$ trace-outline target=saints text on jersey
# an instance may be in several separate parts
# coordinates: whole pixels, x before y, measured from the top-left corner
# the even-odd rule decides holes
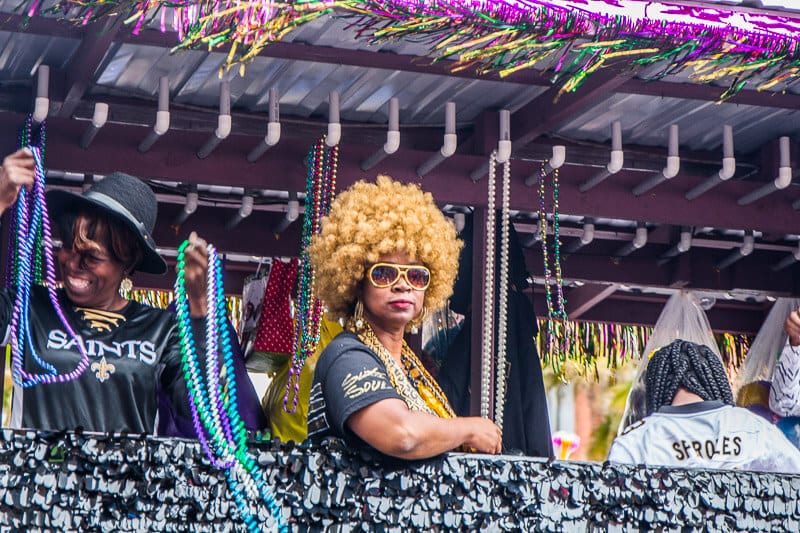
[[[157,359],[157,354],[155,346],[151,341],[135,340],[130,340],[122,342],[112,342],[108,344],[98,340],[83,341],[82,337],[72,338],[66,331],[55,329],[48,333],[47,349],[70,350],[77,352],[76,344],[79,340],[83,345],[86,352],[90,357],[103,357],[107,355],[111,355],[121,358],[125,357],[138,360],[148,365],[153,365]]]

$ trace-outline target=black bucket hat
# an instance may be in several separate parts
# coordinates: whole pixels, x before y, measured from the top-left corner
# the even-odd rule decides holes
[[[152,234],[157,214],[157,199],[150,187],[138,178],[121,172],[115,172],[96,182],[82,194],[61,190],[48,191],[46,197],[50,217],[57,221],[64,213],[81,211],[85,208],[99,210],[128,227],[138,239],[143,252],[143,259],[134,269],[147,273],[162,274],[167,271],[166,261],[158,254]]]

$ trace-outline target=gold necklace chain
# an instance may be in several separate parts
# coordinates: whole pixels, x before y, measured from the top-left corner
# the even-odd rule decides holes
[[[356,333],[361,341],[369,348],[378,355],[386,368],[391,384],[403,398],[409,409],[428,413],[444,418],[451,418],[455,416],[453,411],[444,393],[416,356],[404,339],[401,351],[402,366],[394,359],[386,348],[380,341],[371,326],[366,321],[361,328],[348,328]]]

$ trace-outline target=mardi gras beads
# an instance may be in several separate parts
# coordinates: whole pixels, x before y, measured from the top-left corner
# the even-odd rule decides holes
[[[292,360],[284,400],[284,408],[288,413],[296,410],[299,393],[300,374],[307,358],[314,354],[319,341],[321,320],[323,309],[321,301],[315,297],[315,276],[307,251],[313,235],[319,233],[322,218],[329,212],[335,188],[336,174],[338,163],[338,146],[328,148],[323,137],[313,146],[308,155],[308,173],[306,183],[306,197],[298,289],[297,309],[293,340]],[[292,406],[288,405],[292,396]]]
[[[205,373],[202,367],[192,331],[188,298],[185,285],[185,254],[189,241],[185,241],[178,249],[175,289],[177,318],[184,375],[186,381],[194,429],[209,460],[216,467],[224,470],[229,488],[249,531],[262,531],[257,519],[250,511],[249,501],[259,499],[266,504],[281,531],[287,531],[281,521],[280,510],[257,465],[247,450],[247,438],[245,425],[238,412],[237,391],[233,361],[233,352],[227,326],[227,311],[223,287],[221,266],[215,247],[208,244],[208,265],[206,291],[208,314],[205,320],[205,338],[206,356]]]
[[[484,253],[485,261],[484,284],[484,308],[482,330],[481,390],[481,416],[485,418],[489,417],[490,400],[491,394],[490,388],[492,371],[492,351],[494,336],[494,304],[495,288],[494,275],[496,260],[495,234],[496,174],[496,152],[492,152],[489,163],[489,173],[487,183],[487,209],[485,225],[485,235],[486,245]]]
[[[498,427],[502,430],[505,401],[506,355],[507,304],[510,221],[509,207],[510,201],[510,161],[504,162],[501,198],[500,256],[498,275],[499,281],[497,311],[497,330],[494,329],[495,272],[497,253],[495,242],[496,217],[495,213],[496,195],[496,175],[497,155],[496,151],[490,155],[487,200],[488,207],[485,228],[486,242],[485,255],[486,263],[484,277],[484,310],[482,328],[481,393],[481,416],[489,417],[491,376],[495,371],[495,402],[494,419]],[[495,338],[497,342],[493,369],[492,362],[492,349]]]
[[[51,229],[45,199],[45,175],[42,151],[39,146],[29,146],[34,158],[35,168],[34,185],[29,193],[25,187],[20,189],[16,206],[16,263],[14,284],[16,291],[10,326],[12,361],[12,377],[17,385],[25,388],[40,384],[67,382],[78,378],[89,365],[89,359],[82,342],[75,343],[81,357],[75,368],[68,373],[59,374],[55,367],[42,359],[35,349],[29,326],[32,287],[37,281],[35,256],[40,252],[44,257],[44,279],[51,304],[70,338],[79,339],[65,315],[57,296]],[[45,373],[29,373],[23,368],[26,348],[35,363],[44,369]],[[30,132],[23,136],[30,142]],[[38,276],[40,282],[42,277],[40,272]],[[39,136],[44,140],[44,133]]]
[[[510,245],[509,241],[510,229],[510,196],[511,174],[511,163],[508,159],[503,165],[503,177],[501,199],[500,257],[499,271],[497,339],[496,362],[495,423],[502,431],[506,394],[506,366],[508,307],[509,261]]]
[[[553,190],[552,194],[553,202],[553,266],[555,274],[555,279],[557,295],[557,303],[556,316],[567,321],[566,304],[567,302],[564,296],[561,258],[560,247],[560,222],[559,199],[559,169],[553,170]]]
[[[569,350],[569,343],[566,336],[558,336],[554,328],[556,320],[567,321],[566,302],[563,292],[563,280],[561,266],[560,243],[559,188],[559,180],[558,169],[554,169],[553,180],[553,209],[552,213],[553,227],[553,249],[552,258],[548,247],[547,236],[548,224],[545,197],[546,190],[545,183],[548,173],[545,168],[546,162],[543,161],[540,170],[538,183],[539,201],[538,217],[539,221],[539,232],[544,264],[544,286],[548,317],[546,332],[548,347],[557,337],[560,342],[560,354],[551,360],[558,374],[560,370],[560,366],[565,360],[566,354]],[[556,285],[556,299],[554,303],[551,286],[554,281]],[[553,267],[552,272],[550,265],[552,261]]]

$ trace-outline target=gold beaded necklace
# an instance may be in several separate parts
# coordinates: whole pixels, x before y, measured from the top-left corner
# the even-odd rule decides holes
[[[455,414],[442,390],[415,354],[403,339],[401,354],[402,367],[391,355],[387,349],[380,341],[369,323],[364,321],[363,327],[357,328],[351,326],[347,329],[355,332],[365,345],[378,355],[386,368],[391,384],[403,398],[410,409],[429,413],[444,418],[454,418]]]

